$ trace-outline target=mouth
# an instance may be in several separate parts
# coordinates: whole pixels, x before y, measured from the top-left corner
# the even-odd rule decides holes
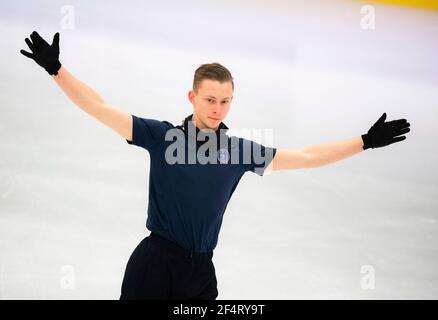
[[[217,119],[215,118],[209,117],[209,118],[217,121],[221,119]]]

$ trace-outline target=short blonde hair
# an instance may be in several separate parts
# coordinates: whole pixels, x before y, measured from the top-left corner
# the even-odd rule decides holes
[[[234,85],[233,78],[229,70],[225,67],[218,63],[212,63],[208,64],[203,64],[198,67],[195,72],[193,83],[193,91],[197,94],[199,87],[203,79],[215,80],[221,83],[227,82],[231,82],[233,90],[234,92]]]

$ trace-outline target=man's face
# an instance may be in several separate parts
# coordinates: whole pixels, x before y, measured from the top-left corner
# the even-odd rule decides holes
[[[199,129],[210,128],[216,131],[221,123],[226,117],[230,107],[231,102],[233,98],[233,90],[231,81],[222,83],[214,80],[204,79],[201,83],[198,89],[198,95],[193,90],[189,91],[188,96],[190,101],[194,107],[193,116],[192,120]]]

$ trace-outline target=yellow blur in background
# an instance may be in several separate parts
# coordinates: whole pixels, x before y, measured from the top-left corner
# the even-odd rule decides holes
[[[398,5],[412,7],[417,8],[434,10],[438,10],[438,0],[371,0],[367,1],[362,1],[360,2],[373,3],[377,3],[394,5]]]

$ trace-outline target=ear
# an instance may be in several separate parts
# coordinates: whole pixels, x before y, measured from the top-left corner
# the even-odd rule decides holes
[[[195,94],[193,90],[190,90],[188,93],[188,97],[189,101],[193,104],[194,103],[193,99],[194,101]]]

